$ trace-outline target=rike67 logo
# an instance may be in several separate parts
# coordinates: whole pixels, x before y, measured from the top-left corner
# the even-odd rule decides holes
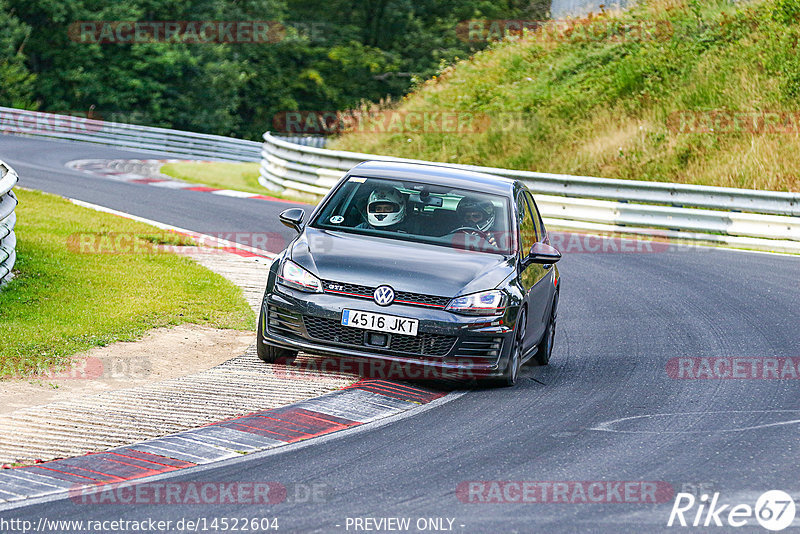
[[[792,497],[786,492],[779,490],[771,490],[760,495],[753,506],[747,503],[720,503],[720,493],[715,493],[711,496],[704,494],[698,498],[689,493],[677,493],[667,526],[697,527],[722,526],[732,527],[755,526],[756,522],[762,527],[771,531],[782,531],[793,523],[796,513],[796,506]]]

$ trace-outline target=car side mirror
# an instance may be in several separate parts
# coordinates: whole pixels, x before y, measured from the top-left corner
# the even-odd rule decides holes
[[[301,208],[291,208],[280,213],[279,218],[282,224],[300,233],[302,228],[302,224],[305,216],[305,211]]]
[[[536,242],[532,247],[526,261],[527,263],[546,264],[550,264],[558,262],[562,256],[558,250],[551,246],[543,242]]]

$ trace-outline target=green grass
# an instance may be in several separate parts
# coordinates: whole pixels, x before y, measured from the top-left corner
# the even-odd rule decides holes
[[[179,235],[166,233],[151,226],[76,206],[58,197],[34,191],[20,190],[18,208],[16,277],[0,291],[0,376],[24,376],[66,367],[78,351],[119,341],[134,341],[151,328],[189,323],[228,329],[254,329],[254,314],[235,285],[187,258],[158,250],[152,244],[187,244],[187,239]],[[122,241],[122,245],[134,244],[147,253],[103,254],[80,252],[81,239],[97,244],[121,234],[133,236],[134,242]]]
[[[218,188],[242,191],[302,202],[308,202],[308,200],[269,190],[260,185],[258,181],[260,163],[187,162],[167,163],[159,170],[164,174],[187,182],[200,184]]]
[[[330,148],[422,159],[547,172],[789,191],[800,191],[800,116],[797,112],[800,83],[800,0],[765,0],[735,3],[724,0],[642,0],[637,8],[576,21],[558,38],[544,38],[540,33],[496,43],[487,50],[447,68],[423,84],[393,108],[402,111],[462,111],[488,114],[492,119],[489,129],[476,133],[409,132],[344,134]],[[717,111],[750,113],[785,111],[797,114],[791,127],[782,132],[749,131],[744,127],[722,132],[680,131],[674,127],[676,113]],[[598,35],[615,23],[662,29],[644,38],[585,38],[596,29]],[[519,119],[501,127],[501,113],[513,113]]]

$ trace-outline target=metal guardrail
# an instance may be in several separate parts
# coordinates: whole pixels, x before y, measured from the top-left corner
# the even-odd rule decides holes
[[[321,135],[307,136],[278,135],[277,138],[284,141],[295,144],[319,148],[325,148],[327,142],[327,138]]]
[[[252,141],[221,136],[114,122],[103,121],[63,115],[0,107],[0,133],[51,138],[74,141],[89,142],[148,152],[166,153],[179,157],[241,162],[250,161],[254,162],[260,159],[260,143]]]
[[[634,181],[542,173],[466,165],[435,163],[443,166],[470,170],[523,180],[536,195],[537,203],[547,223],[557,226],[594,231],[654,234],[667,237],[718,242],[758,249],[800,253],[800,193],[788,193],[658,182]],[[345,172],[361,161],[372,160],[431,164],[431,162],[359,153],[329,150],[290,143],[267,132],[264,137],[259,181],[264,187],[320,197],[325,194]]]
[[[16,259],[16,237],[14,231],[16,220],[15,208],[18,202],[12,190],[18,181],[18,174],[9,166],[0,159],[0,286],[12,278],[12,272]]]

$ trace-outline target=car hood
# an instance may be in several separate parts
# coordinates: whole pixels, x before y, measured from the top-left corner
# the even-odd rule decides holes
[[[385,284],[396,290],[451,297],[494,288],[510,275],[514,268],[513,259],[501,255],[453,249],[441,246],[306,228],[289,249],[291,259],[324,280],[351,283],[374,287]]]

